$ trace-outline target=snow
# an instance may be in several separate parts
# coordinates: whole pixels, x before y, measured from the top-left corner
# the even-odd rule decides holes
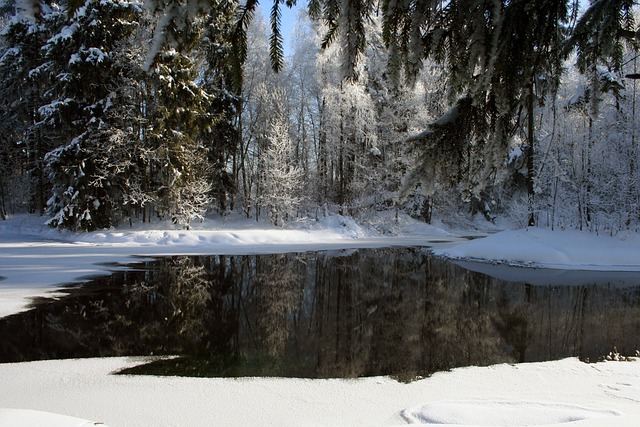
[[[73,65],[84,61],[89,63],[98,64],[105,61],[109,57],[102,50],[98,48],[93,47],[88,49],[81,49],[79,53],[72,54],[69,61],[69,65]],[[85,58],[83,61],[83,56]]]
[[[63,27],[59,33],[50,38],[47,42],[49,44],[55,44],[68,39],[72,38],[79,27],[77,22],[74,22],[73,24]]]
[[[18,11],[18,16],[26,21],[35,23],[36,19],[35,20],[36,12],[36,3],[32,1],[24,0],[17,0],[15,3],[16,10]]]
[[[460,104],[455,104],[446,112],[435,121],[433,123],[434,126],[438,126],[443,127],[455,123],[458,118],[460,114]]]
[[[403,417],[412,423],[430,424],[489,425],[512,426],[555,424],[591,419],[599,419],[618,416],[623,414],[613,410],[604,410],[592,409],[574,405],[519,401],[489,401],[467,402],[454,401],[446,402],[439,401],[418,408],[406,410],[402,412]]]
[[[53,427],[85,427],[103,424],[77,418],[48,412],[31,410],[17,409],[4,409],[0,408],[0,425],[15,427],[30,427],[34,426]]]
[[[434,250],[436,254],[456,259],[493,261],[514,265],[523,265],[550,269],[604,271],[621,271],[640,272],[640,236],[634,233],[621,233],[616,236],[599,236],[592,233],[576,231],[556,231],[533,227],[521,230],[506,230],[481,239],[469,241],[451,248]]]
[[[509,164],[515,161],[515,160],[523,158],[524,154],[521,146],[515,146],[510,152],[508,156],[508,162]]]
[[[407,384],[385,377],[350,379],[241,378],[237,379],[135,376],[111,375],[115,371],[144,362],[142,358],[105,358],[0,364],[0,375],[3,379],[0,407],[35,410],[94,420],[112,427],[161,426],[203,426],[214,425],[237,426],[260,425],[296,426],[385,426],[433,422],[462,425],[543,425],[583,427],[613,425],[618,427],[635,426],[640,418],[640,361],[586,364],[574,358],[553,362],[461,368]],[[0,411],[0,426],[5,424]]]
[[[552,362],[460,368],[406,384],[387,377],[351,379],[237,378],[192,378],[112,375],[116,371],[145,362],[145,358],[103,358],[1,364],[0,425],[28,425],[61,426],[105,424],[109,426],[296,425],[390,425],[438,423],[451,425],[492,426],[536,425],[585,427],[606,425],[635,426],[640,418],[640,361],[608,361],[589,365],[573,358]],[[110,271],[141,257],[176,254],[255,254],[345,248],[396,246],[430,246],[439,254],[482,269],[498,268],[494,263],[547,267],[543,269],[517,269],[516,276],[528,270],[553,277],[581,270],[592,270],[604,277],[640,273],[640,235],[625,232],[613,237],[570,231],[553,231],[535,228],[503,231],[467,242],[443,230],[403,219],[389,229],[399,235],[387,238],[373,228],[364,228],[352,219],[333,214],[317,220],[291,221],[286,229],[248,220],[230,219],[193,224],[191,230],[181,230],[166,222],[88,233],[61,232],[44,226],[44,217],[14,216],[0,224],[0,317],[25,309],[29,297],[60,292],[59,285]]]

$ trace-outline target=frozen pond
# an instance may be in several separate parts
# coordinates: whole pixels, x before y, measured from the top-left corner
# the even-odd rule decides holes
[[[593,359],[610,352],[615,346],[621,353],[632,354],[640,347],[640,273],[610,275],[576,271],[566,278],[556,272],[550,280],[541,271],[529,278],[523,269],[484,269],[471,265],[458,265],[430,255],[423,249],[398,249],[369,249],[265,255],[201,256],[177,256],[142,262],[129,269],[70,289],[70,295],[56,300],[43,300],[32,310],[0,319],[0,362],[63,358],[139,355],[178,357],[153,362],[134,372],[139,373],[202,376],[274,376],[319,378],[391,375],[403,381],[460,366],[552,360],[572,356]]]

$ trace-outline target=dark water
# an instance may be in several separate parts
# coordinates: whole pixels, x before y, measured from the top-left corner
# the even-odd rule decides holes
[[[157,361],[136,369],[131,373],[207,376],[355,377],[392,374],[403,381],[460,366],[549,360],[572,356],[594,359],[611,351],[615,345],[620,353],[633,354],[640,346],[640,275],[630,275],[608,282],[600,276],[589,285],[589,273],[582,276],[582,284],[543,286],[497,279],[431,256],[418,249],[385,249],[274,255],[170,257],[143,263],[130,270],[71,289],[69,297],[41,302],[31,311],[0,319],[0,362],[63,358],[134,355],[178,355],[175,359]]]

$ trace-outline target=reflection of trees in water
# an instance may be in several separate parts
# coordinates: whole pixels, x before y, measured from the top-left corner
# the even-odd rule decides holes
[[[331,377],[394,374],[407,379],[458,366],[552,359],[580,354],[591,357],[609,352],[614,344],[620,351],[632,353],[640,345],[640,288],[619,289],[603,286],[559,287],[538,287],[504,282],[466,270],[414,250],[388,250],[272,255],[176,257],[145,263],[142,270],[121,273],[77,289],[74,295],[42,306],[36,310],[0,320],[0,360],[7,361],[44,358],[155,354],[188,354],[200,360],[223,360],[212,367],[214,375],[281,375]]]
[[[225,298],[234,285],[233,269],[225,256],[205,257],[177,257],[146,263],[144,272],[130,272],[124,275],[121,294],[98,300],[103,305],[110,305],[109,314],[104,318],[93,317],[93,321],[100,330],[99,336],[110,344],[111,351],[116,354],[160,354],[185,352],[198,355],[227,350],[230,339],[237,329],[237,313],[234,307],[226,303]]]
[[[470,287],[467,283],[467,272],[443,261],[413,253],[387,251],[384,257],[359,259],[359,254],[339,259],[340,268],[332,270],[333,278],[321,274],[317,276],[316,291],[325,298],[316,313],[322,313],[315,321],[321,349],[330,349],[327,355],[320,354],[319,370],[329,372],[338,370],[342,376],[371,375],[382,372],[402,375],[407,378],[466,364],[491,363],[505,360],[504,346],[491,321],[490,313],[483,304],[482,283],[477,283]],[[337,331],[325,338],[321,332],[328,329]],[[331,351],[335,351],[334,360],[330,356]],[[330,340],[335,340],[333,347]]]
[[[537,344],[531,350],[531,357],[538,359],[563,357],[568,351],[575,351],[579,354],[592,358],[609,353],[614,345],[628,354],[633,354],[640,346],[640,287],[623,289],[617,289],[613,286],[582,286],[578,287],[564,287],[534,288],[531,298],[533,331],[531,341]]]
[[[492,320],[495,302],[489,277],[477,276],[467,271],[457,269],[439,259],[432,259],[427,265],[425,271],[426,292],[424,305],[421,311],[421,335],[425,345],[422,358],[426,371],[431,372],[471,364],[488,364],[500,361],[509,361],[509,357],[505,354],[503,342],[496,333]]]
[[[302,272],[296,267],[299,267],[297,258],[291,255],[277,254],[264,256],[257,259],[256,275],[253,279],[256,287],[256,315],[255,320],[256,328],[262,348],[272,358],[281,357],[285,351],[295,323],[295,309],[300,300],[304,286]]]

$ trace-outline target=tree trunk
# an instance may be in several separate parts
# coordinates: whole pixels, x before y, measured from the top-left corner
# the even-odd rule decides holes
[[[529,208],[528,217],[528,226],[535,226],[536,224],[534,204],[534,146],[535,142],[534,121],[534,82],[532,82],[529,89],[528,106],[527,104],[528,114],[528,142],[527,165],[527,171],[526,184],[528,196],[528,204]]]
[[[320,114],[321,119],[320,128],[319,155],[318,163],[319,187],[319,194],[320,198],[319,203],[321,205],[326,203],[328,195],[328,163],[327,159],[328,155],[327,144],[327,134],[323,117],[325,110],[326,102],[323,96],[322,105],[322,110]]]

